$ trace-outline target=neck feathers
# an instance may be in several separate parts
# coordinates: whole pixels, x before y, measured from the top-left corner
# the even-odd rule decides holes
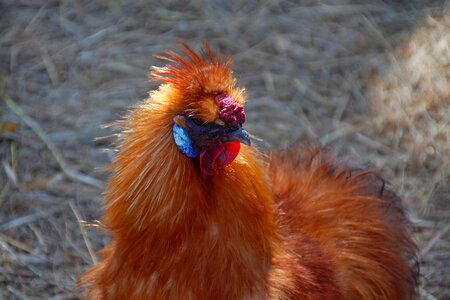
[[[153,94],[152,99],[145,102],[131,114],[124,132],[122,146],[112,166],[113,175],[109,183],[106,196],[107,204],[104,221],[113,233],[118,251],[122,256],[114,259],[128,260],[121,267],[132,266],[151,276],[157,272],[160,285],[175,284],[191,289],[198,289],[194,294],[206,292],[205,298],[220,299],[227,295],[230,299],[246,295],[263,295],[266,289],[265,282],[271,264],[272,246],[277,235],[272,204],[272,198],[265,169],[254,150],[244,145],[237,159],[217,176],[206,176],[202,174],[195,159],[188,158],[177,149],[172,137],[172,119],[178,112],[172,109],[171,103],[162,104],[158,99],[168,95]],[[225,288],[223,280],[217,279],[224,274],[231,277]],[[134,264],[129,261],[137,258],[140,260]],[[205,284],[210,285],[208,289],[204,288]],[[167,93],[161,90],[156,93]],[[219,297],[215,292],[222,293]]]

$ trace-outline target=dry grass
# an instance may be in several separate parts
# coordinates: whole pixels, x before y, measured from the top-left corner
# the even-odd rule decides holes
[[[450,293],[450,228],[446,223],[450,216],[450,89],[450,9],[443,1],[320,1],[245,1],[234,1],[232,5],[221,1],[170,1],[166,5],[144,1],[88,1],[0,0],[0,69],[7,84],[0,96],[0,259],[0,299],[75,299],[80,293],[75,287],[76,278],[96,258],[91,248],[98,249],[109,239],[101,230],[86,230],[77,220],[97,220],[101,214],[102,188],[97,187],[108,178],[103,169],[111,160],[112,154],[104,149],[106,144],[93,138],[109,134],[100,125],[119,118],[129,106],[146,97],[146,92],[156,86],[146,80],[149,65],[160,63],[151,56],[165,49],[176,47],[179,37],[197,49],[204,40],[234,57],[234,68],[242,84],[247,87],[251,100],[248,104],[248,129],[274,147],[283,147],[295,140],[312,139],[324,145],[329,145],[379,169],[403,197],[415,224],[414,233],[421,248],[423,276],[421,286],[423,299],[449,299]]]

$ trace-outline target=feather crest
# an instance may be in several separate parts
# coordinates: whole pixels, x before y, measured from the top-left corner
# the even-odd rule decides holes
[[[196,94],[202,93],[213,94],[223,92],[233,88],[235,84],[235,80],[232,73],[232,61],[230,57],[223,59],[219,51],[214,55],[207,43],[204,43],[203,49],[198,53],[182,41],[179,49],[180,53],[170,50],[166,50],[163,55],[155,56],[159,59],[172,63],[163,67],[151,67],[150,79],[160,81],[167,84],[171,84],[175,88]]]

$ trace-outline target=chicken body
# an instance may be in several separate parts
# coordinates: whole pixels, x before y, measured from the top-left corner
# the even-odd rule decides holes
[[[164,82],[157,91],[152,92],[149,99],[133,110],[125,121],[118,154],[111,167],[112,173],[106,192],[106,208],[103,220],[113,236],[113,241],[102,250],[102,260],[84,275],[81,282],[86,286],[89,299],[412,299],[415,294],[416,271],[413,266],[416,248],[406,231],[406,221],[398,198],[388,192],[373,173],[354,170],[317,149],[297,148],[265,158],[251,145],[236,145],[236,141],[247,142],[247,136],[241,129],[245,119],[242,107],[246,93],[236,85],[231,70],[231,60],[222,61],[218,55],[215,59],[209,49],[201,57],[185,45],[184,56],[169,51],[164,58],[176,64],[163,68],[154,68],[152,76]],[[174,141],[174,130],[179,124],[193,140],[195,149],[187,150]]]

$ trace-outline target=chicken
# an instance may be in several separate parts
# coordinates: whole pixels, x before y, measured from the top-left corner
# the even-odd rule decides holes
[[[407,222],[399,199],[386,188],[377,175],[340,161],[318,148],[299,146],[264,156],[251,143],[249,135],[244,129],[246,91],[238,86],[231,70],[232,59],[214,55],[207,44],[199,55],[184,43],[179,52],[168,51],[158,58],[171,62],[166,67],[152,67],[151,78],[163,82],[158,90],[152,91],[148,99],[134,109],[123,122],[118,153],[111,166],[112,174],[106,192],[106,205],[103,221],[114,239],[101,252],[101,261],[87,271],[81,280],[90,299],[413,299],[416,294],[416,247],[407,232]]]

